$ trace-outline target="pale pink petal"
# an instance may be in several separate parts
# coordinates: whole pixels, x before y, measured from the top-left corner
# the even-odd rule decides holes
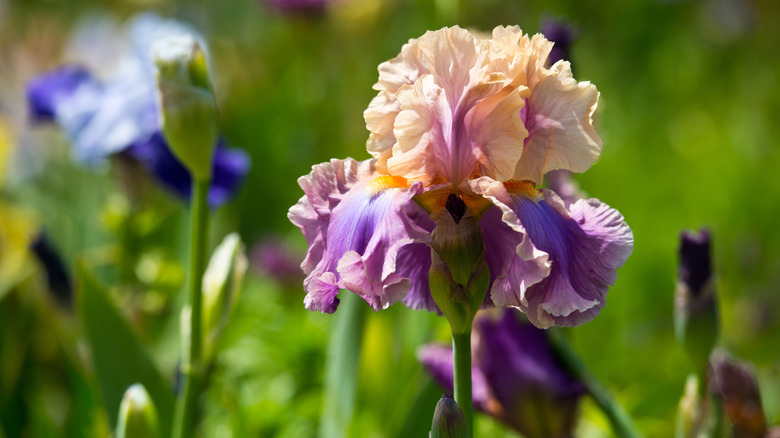
[[[524,110],[526,119],[525,124],[529,132],[524,145],[522,154],[512,179],[519,180],[529,180],[541,185],[544,174],[551,170],[565,169],[575,172],[584,172],[598,159],[602,148],[602,141],[593,126],[592,118],[597,106],[599,94],[595,86],[587,82],[578,82],[572,78],[569,62],[560,61],[531,88],[531,95]]]

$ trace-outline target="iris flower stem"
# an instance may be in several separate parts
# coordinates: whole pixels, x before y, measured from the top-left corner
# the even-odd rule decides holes
[[[583,384],[589,394],[608,419],[616,435],[621,438],[642,438],[629,415],[623,408],[602,386],[595,377],[591,375],[582,361],[569,346],[563,335],[559,330],[550,329],[550,337],[555,352],[565,365]]]
[[[453,344],[454,380],[454,385],[455,399],[463,412],[465,420],[467,433],[467,437],[473,437],[473,413],[472,392],[471,369],[471,325],[464,333],[452,332]]]
[[[176,408],[173,437],[178,438],[186,438],[192,436],[197,417],[196,412],[197,403],[203,388],[204,367],[202,363],[202,338],[201,334],[202,310],[202,279],[205,267],[206,246],[208,231],[209,212],[207,199],[210,181],[206,180],[199,181],[195,180],[193,184],[193,199],[191,213],[191,242],[189,280],[190,322],[189,337],[184,344],[189,346],[182,368],[182,373],[185,380],[183,393],[179,395]]]

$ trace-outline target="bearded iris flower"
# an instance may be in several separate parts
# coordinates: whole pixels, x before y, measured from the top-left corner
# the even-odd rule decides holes
[[[314,166],[312,172],[298,180],[305,194],[287,215],[302,231],[310,247],[303,263],[306,308],[332,314],[337,308],[340,288],[355,292],[377,311],[400,301],[413,308],[437,311],[429,286],[431,230],[445,222],[476,220],[484,243],[484,258],[491,274],[487,305],[518,307],[538,327],[579,325],[595,317],[605,304],[606,292],[633,249],[633,235],[620,213],[596,199],[583,199],[566,205],[554,191],[542,188],[544,174],[557,168],[583,173],[597,160],[603,144],[591,122],[599,94],[592,84],[574,80],[566,60],[544,67],[553,44],[539,34],[529,38],[517,27],[496,27],[490,36],[477,35],[456,26],[429,32],[403,46],[399,56],[379,65],[379,80],[374,86],[378,93],[364,114],[370,135],[366,147],[373,158],[364,161],[336,160]]]
[[[36,122],[57,122],[73,144],[73,154],[76,160],[89,164],[98,162],[113,154],[125,154],[137,160],[168,189],[187,200],[191,194],[191,174],[170,150],[161,131],[161,124],[156,96],[157,84],[151,50],[155,40],[180,35],[197,35],[187,25],[148,14],[135,17],[128,25],[127,35],[128,49],[121,59],[117,70],[106,80],[99,79],[86,69],[78,66],[65,66],[35,78],[29,84],[27,94],[31,109],[31,118]],[[214,155],[209,200],[212,206],[223,204],[238,190],[250,165],[249,157],[242,150],[226,148],[219,139]]]

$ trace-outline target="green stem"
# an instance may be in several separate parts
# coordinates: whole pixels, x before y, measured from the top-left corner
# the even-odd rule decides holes
[[[323,398],[324,402],[318,434],[319,438],[337,438],[349,435],[349,427],[354,411],[357,388],[361,344],[363,336],[367,306],[364,300],[354,293],[349,292],[341,294],[341,303],[335,316],[335,320],[330,336],[327,352]]]
[[[454,377],[454,384],[455,400],[462,409],[466,424],[467,434],[468,438],[473,436],[473,413],[472,392],[471,369],[471,324],[465,333],[452,333],[453,343]]]
[[[635,427],[631,418],[619,403],[613,399],[609,393],[603,388],[596,378],[592,376],[580,358],[572,351],[564,337],[562,332],[549,328],[551,342],[558,356],[577,379],[581,381],[592,398],[608,419],[616,435],[621,438],[638,438],[642,436]]]
[[[210,182],[206,180],[202,181],[194,180],[193,185],[193,197],[191,213],[191,243],[189,281],[190,318],[189,349],[185,356],[182,366],[182,374],[185,380],[183,394],[178,395],[173,436],[177,438],[187,438],[192,436],[196,420],[197,403],[202,389],[203,377],[201,324],[202,280],[205,264],[209,214],[207,198]]]

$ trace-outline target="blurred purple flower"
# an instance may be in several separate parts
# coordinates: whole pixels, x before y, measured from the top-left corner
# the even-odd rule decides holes
[[[34,122],[56,121],[72,142],[74,158],[87,164],[98,162],[113,154],[123,153],[136,159],[167,188],[187,200],[190,195],[191,177],[189,173],[170,151],[162,135],[156,95],[155,67],[150,56],[151,45],[160,38],[181,34],[197,34],[187,26],[146,13],[134,18],[128,25],[127,36],[130,48],[122,58],[117,70],[105,81],[99,80],[85,69],[77,66],[66,66],[36,77],[29,83],[27,93],[31,117]],[[237,191],[250,167],[249,157],[243,150],[225,148],[220,142],[215,152],[209,202],[213,207],[224,203]]]
[[[571,24],[565,19],[552,18],[544,19],[541,28],[541,33],[550,41],[554,43],[554,45],[547,60],[547,65],[552,65],[561,60],[570,60],[570,54],[569,52],[571,44],[577,39],[577,34]]]
[[[272,277],[277,281],[284,284],[290,284],[302,280],[302,273],[299,262],[300,258],[298,255],[293,253],[288,245],[278,238],[266,238],[254,246],[250,255],[251,265],[254,269],[263,274]]]
[[[546,332],[518,319],[517,311],[506,309],[497,318],[482,312],[475,321],[475,338],[472,349],[473,363],[472,367],[473,399],[475,408],[496,418],[529,438],[559,438],[571,436],[579,399],[585,392],[584,386],[563,367],[552,351]],[[451,346],[427,345],[420,350],[418,356],[437,382],[449,391],[453,389],[453,367]]]
[[[318,14],[323,12],[332,4],[340,0],[266,0],[266,2],[275,8],[287,13],[298,14]]]

